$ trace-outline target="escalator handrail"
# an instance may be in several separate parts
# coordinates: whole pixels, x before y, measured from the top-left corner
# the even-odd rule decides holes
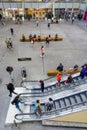
[[[46,94],[50,94],[51,91],[53,93],[53,91],[55,91],[55,93],[58,92],[57,90],[60,90],[56,88],[55,89],[49,90],[43,93],[41,92],[41,89],[28,89],[32,91],[32,90],[35,91],[35,92],[21,93],[19,95],[26,95],[27,94],[31,95],[29,97],[42,97],[42,96],[46,96]],[[78,84],[75,84],[75,86],[74,87],[80,86]],[[86,84],[87,83],[87,81],[83,83],[82,84]],[[40,90],[40,92],[36,92],[36,90]],[[56,85],[55,83],[54,85],[50,85],[53,86]],[[33,94],[38,94],[38,96]],[[69,86],[67,88],[69,89]],[[66,88],[63,90],[64,91]],[[47,88],[44,88],[47,89]],[[67,86],[65,85],[65,86]],[[81,85],[81,84],[80,85]],[[50,86],[49,86],[50,87]],[[56,91],[55,90],[56,90]],[[32,96],[33,95],[33,96]]]
[[[22,81],[21,84],[24,82],[38,82],[38,80],[25,80],[27,81]],[[56,78],[56,76],[50,76],[52,77],[42,80],[45,81],[46,81],[53,78]]]
[[[61,98],[55,99],[54,102],[60,100],[65,99],[63,98],[68,98],[79,94],[86,93],[87,91],[85,90],[84,90],[80,92],[76,92],[67,96],[67,95]],[[27,105],[29,105],[28,103]],[[25,94],[25,93],[24,92],[24,94]],[[22,103],[23,103],[23,102],[22,101]]]
[[[57,84],[57,80],[55,83],[55,84],[50,85],[44,88],[45,89],[46,89],[53,86]],[[28,90],[40,90],[40,88],[36,88],[30,89],[28,87]],[[80,75],[81,74],[77,73],[78,74],[79,74],[78,76],[72,78],[74,79],[80,77]],[[67,80],[63,80],[60,82],[61,84],[65,82]],[[39,82],[37,81],[23,81],[26,82]],[[22,84],[21,85],[22,87]]]
[[[49,111],[42,112],[42,116],[43,114],[48,115],[48,113],[52,113],[59,111],[60,112],[64,109],[71,108],[71,110],[72,110],[74,106],[78,106],[82,104],[87,103],[87,101],[86,101],[79,103],[67,106],[53,110],[52,110],[48,112]],[[18,119],[17,116],[30,115],[35,115],[34,111],[33,113],[25,113],[15,114],[15,116],[14,116],[16,120],[21,120],[23,119]],[[51,115],[52,114],[50,114],[50,115]],[[58,114],[57,113],[57,115],[58,115]]]

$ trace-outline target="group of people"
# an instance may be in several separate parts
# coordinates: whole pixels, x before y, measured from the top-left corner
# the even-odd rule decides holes
[[[19,102],[20,104],[22,100],[20,96],[21,95],[18,95],[19,94],[14,91],[15,89],[14,84],[12,83],[7,83],[6,85],[8,91],[9,89],[9,95],[11,98],[13,93],[14,94],[16,95],[15,97],[11,102],[12,105],[16,105],[15,106],[20,112],[22,112],[21,107],[20,109]]]
[[[58,86],[60,86],[60,84],[62,77],[62,72],[64,67],[63,66],[61,62],[60,64],[57,68],[57,69],[59,72],[57,75]],[[84,79],[84,77],[87,77],[87,64],[85,64],[82,66],[81,67],[80,75],[81,79]],[[67,79],[64,81],[69,84],[70,83],[74,83],[73,79],[71,74],[68,74]],[[76,64],[73,68],[73,70],[77,70],[79,66],[77,65]]]
[[[19,103],[22,103],[22,99],[20,95],[21,94],[19,94],[14,91],[15,89],[13,83],[7,83],[6,86],[9,91],[9,95],[11,98],[13,93],[14,94],[16,95],[12,101],[11,102],[12,105],[16,105],[15,106],[19,111],[23,113],[23,112],[20,107]],[[41,105],[40,100],[36,100],[36,102],[33,102],[34,106],[34,111],[37,116],[40,116],[42,113],[42,109]],[[51,111],[54,105],[54,102],[52,98],[50,98],[49,97],[48,102],[45,103],[46,111]],[[41,91],[44,92],[44,81],[40,80],[39,83],[40,83]]]
[[[57,68],[56,68],[59,72],[58,71],[57,78],[58,86],[60,86],[61,78],[62,80],[62,73],[64,69],[64,67],[61,62]],[[73,81],[73,79],[71,74],[68,74],[67,79],[66,78],[65,83],[69,83],[67,84],[71,83],[75,83]],[[75,71],[78,67],[78,65],[75,65],[73,68]]]
[[[41,116],[42,114],[42,107],[40,101],[41,100],[35,100],[37,101],[32,103],[34,106],[34,111],[37,116]],[[48,101],[44,104],[45,106],[46,111],[51,111],[54,107],[54,102],[52,98],[48,98]]]
[[[10,49],[14,47],[13,46],[12,38],[6,38],[5,43],[6,43],[6,47]],[[10,28],[10,32],[13,37],[14,34],[14,29],[12,28]]]
[[[41,41],[41,36],[39,34],[38,37],[35,33],[34,35],[30,34],[29,37],[30,41],[33,40],[34,42],[37,41],[38,38],[38,41]],[[46,45],[48,42],[48,45],[51,37],[50,33],[47,37],[46,35]],[[25,36],[26,35],[22,34],[22,41],[25,41],[26,39],[25,40]],[[58,38],[58,34],[55,34],[54,38],[55,36],[55,42]]]

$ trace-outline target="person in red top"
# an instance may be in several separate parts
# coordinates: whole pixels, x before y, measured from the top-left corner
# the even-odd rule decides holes
[[[57,75],[58,86],[60,86],[61,76],[61,74],[59,72]]]

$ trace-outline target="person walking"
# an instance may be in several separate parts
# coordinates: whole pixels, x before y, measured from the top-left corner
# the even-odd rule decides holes
[[[44,46],[41,46],[41,57],[44,57],[45,53],[45,51]]]
[[[48,23],[48,30],[50,27],[50,23]]]
[[[13,105],[15,105],[18,110],[23,113],[19,105],[19,102],[20,104],[22,100],[20,96],[21,95],[17,95],[13,100],[11,103]]]
[[[9,96],[12,97],[12,93],[16,94],[17,96],[17,93],[13,91],[15,90],[13,83],[12,85],[12,83],[8,83],[7,85],[6,83],[7,89],[8,89],[10,93]]]
[[[49,39],[51,37],[47,38],[49,37],[46,37],[46,44],[49,44]]]
[[[13,47],[13,43],[11,38],[9,38],[9,45],[12,49]]]
[[[38,82],[40,83],[41,91],[44,92],[44,82],[45,81],[41,80]]]
[[[11,29],[10,27],[11,35],[14,35],[14,31],[12,27]]]
[[[5,43],[6,43],[6,47],[9,48],[9,40],[10,39],[6,38]]]
[[[75,19],[73,15],[72,20],[72,24],[73,24]]]

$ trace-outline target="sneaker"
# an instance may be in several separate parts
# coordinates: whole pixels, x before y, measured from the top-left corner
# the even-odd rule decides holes
[[[11,97],[12,97],[12,95],[8,95]]]

